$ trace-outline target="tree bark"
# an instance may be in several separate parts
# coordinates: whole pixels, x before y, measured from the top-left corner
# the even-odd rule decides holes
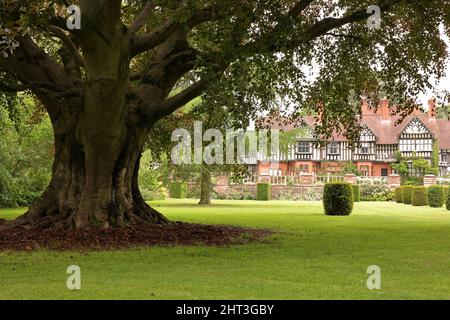
[[[52,229],[68,229],[92,227],[124,227],[147,223],[158,224],[168,223],[167,219],[161,214],[146,204],[140,192],[138,184],[138,176],[141,153],[148,131],[144,130],[129,129],[125,130],[125,137],[118,146],[116,140],[103,135],[86,141],[82,144],[77,139],[77,133],[74,127],[57,128],[58,122],[53,124],[55,129],[55,155],[52,178],[48,187],[41,197],[34,202],[27,213],[15,220],[14,224],[29,228]],[[98,128],[106,131],[107,122],[98,122]]]
[[[206,164],[203,164],[202,166],[200,178],[200,198],[199,205],[207,205],[211,204],[211,191],[212,189],[211,174]]]

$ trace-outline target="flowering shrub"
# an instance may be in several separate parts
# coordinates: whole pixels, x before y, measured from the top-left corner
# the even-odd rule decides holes
[[[322,192],[317,192],[317,191],[313,189],[309,189],[305,192],[295,192],[294,189],[290,189],[286,190],[279,191],[275,198],[277,200],[298,201],[320,201],[324,198]]]
[[[394,199],[394,193],[386,182],[381,180],[374,180],[372,181],[361,181],[359,182],[361,193],[361,201],[390,201]]]
[[[211,194],[211,198],[213,199],[220,200],[256,200],[256,196],[252,193],[247,191],[242,192],[232,191],[228,191],[225,193],[218,193],[213,191]]]

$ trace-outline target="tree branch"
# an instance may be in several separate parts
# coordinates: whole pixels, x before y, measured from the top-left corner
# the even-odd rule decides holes
[[[128,32],[131,36],[132,35],[138,31],[145,23],[147,19],[155,8],[156,6],[155,2],[151,0],[149,1],[148,1],[146,5],[139,15],[135,22],[129,27]]]
[[[337,29],[345,25],[356,22],[368,19],[373,13],[367,13],[367,10],[360,10],[346,15],[341,18],[331,18],[329,17],[322,20],[313,25],[307,32],[309,38],[314,39],[332,30]],[[378,5],[383,13],[388,10],[393,6],[403,1],[401,0],[397,0],[395,1],[384,1]]]
[[[51,33],[62,41],[64,46],[65,46],[74,57],[75,61],[77,65],[84,68],[85,66],[85,62],[83,58],[80,54],[77,48],[70,38],[69,38],[63,30],[58,27],[51,25],[47,27]]]
[[[165,40],[169,38],[171,34],[177,30],[178,25],[175,21],[169,20],[161,26],[153,31],[152,33],[143,35],[136,35],[131,38],[131,43],[132,41],[130,52],[131,50],[131,56],[133,57],[140,53],[150,50],[154,48],[165,41]]]
[[[131,36],[131,56],[133,57],[141,53],[152,49],[163,43],[173,34],[182,27],[187,27],[191,29],[204,22],[216,20],[225,15],[224,11],[219,14],[212,8],[208,8],[204,9],[197,10],[185,23],[181,23],[171,18],[161,26],[148,34]]]
[[[302,0],[298,2],[289,10],[288,16],[292,17],[296,17],[300,15],[314,0]]]
[[[64,68],[36,44],[31,37],[27,35],[16,39],[21,44],[14,52],[14,54],[5,59],[0,59],[0,65],[1,69],[6,71],[9,76],[13,77],[22,83],[28,89],[38,96],[43,103],[47,111],[51,117],[56,117],[60,112],[62,105],[58,99],[62,97],[83,97],[83,89],[80,85],[79,80],[71,77],[65,72]]]
[[[151,108],[151,110],[157,114],[157,117],[162,117],[168,115],[172,113],[190,101],[201,95],[204,90],[207,86],[208,82],[204,79],[201,79],[186,89],[175,95],[167,99],[161,104],[157,105],[156,108]]]

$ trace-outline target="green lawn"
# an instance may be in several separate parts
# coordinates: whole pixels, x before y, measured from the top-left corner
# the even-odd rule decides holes
[[[276,231],[268,242],[230,247],[185,247],[140,249],[111,252],[92,252],[88,253],[66,252],[0,253],[0,299],[35,299],[110,299],[120,298],[131,299],[395,299],[450,298],[450,213],[444,209],[418,208],[392,203],[357,203],[353,214],[348,217],[324,217],[321,202],[292,202],[216,201],[213,206],[199,207],[189,200],[153,203],[171,219],[210,224],[231,224],[261,228],[271,228]],[[73,264],[81,267],[82,290],[70,292],[66,287],[66,267]],[[382,273],[381,290],[368,290],[366,286],[368,265],[379,265]],[[12,218],[24,210],[1,210],[0,218]]]

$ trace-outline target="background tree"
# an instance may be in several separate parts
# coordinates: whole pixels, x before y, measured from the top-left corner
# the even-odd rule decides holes
[[[207,90],[221,99],[228,109],[244,118],[256,117],[258,110],[274,109],[277,96],[289,100],[294,107],[315,111],[321,108],[322,120],[317,132],[330,135],[330,128],[346,132],[348,136],[358,136],[359,128],[356,115],[360,112],[358,103],[349,104],[349,92],[355,102],[364,94],[370,98],[381,91],[401,105],[396,111],[404,115],[411,109],[412,99],[429,86],[427,79],[432,75],[439,77],[444,73],[447,50],[440,36],[440,25],[449,34],[450,5],[447,0],[425,1],[380,0],[378,4],[382,12],[381,29],[369,29],[367,8],[374,1],[346,0],[335,1],[321,0],[201,0],[168,0],[152,1],[86,0],[74,1],[82,8],[81,30],[66,30],[65,1],[50,0],[4,0],[0,10],[1,32],[0,73],[2,90],[11,92],[29,90],[39,99],[50,117],[55,137],[55,156],[52,179],[46,191],[16,223],[29,227],[48,228],[118,227],[144,223],[168,223],[167,219],[144,202],[138,186],[138,170],[144,143],[155,124]],[[317,78],[308,80],[309,70],[304,67],[317,65]],[[175,88],[183,89],[173,95]]]
[[[445,119],[450,120],[450,105],[441,105],[437,110],[437,118],[440,119]]]
[[[53,149],[52,131],[50,122],[43,112],[41,107],[34,104],[32,97],[22,94],[17,96],[2,94],[0,100],[0,207],[13,207],[30,205],[33,199],[39,196],[45,188],[50,180]]]

